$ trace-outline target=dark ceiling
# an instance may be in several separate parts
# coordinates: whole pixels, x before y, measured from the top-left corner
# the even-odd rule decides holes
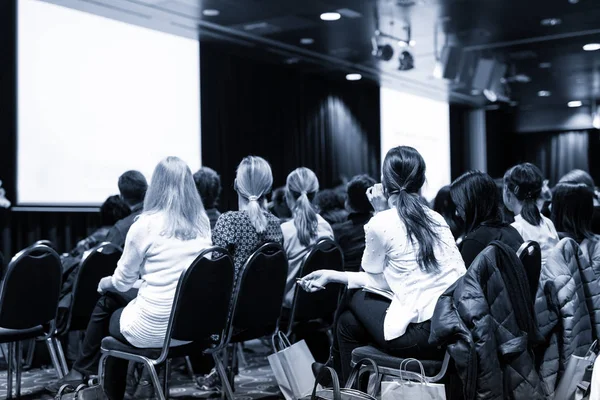
[[[200,36],[201,40],[216,41],[264,59],[330,75],[334,79],[344,79],[346,73],[359,72],[366,78],[407,91],[435,98],[448,98],[452,101],[477,105],[486,104],[486,98],[473,89],[468,79],[459,82],[433,78],[436,58],[445,42],[453,44],[472,59],[482,58],[493,59],[508,66],[505,76],[508,97],[504,102],[523,109],[542,107],[565,107],[569,100],[579,100],[588,105],[600,97],[600,51],[586,53],[582,48],[585,43],[600,42],[600,0],[284,0],[46,0],[51,2],[191,37]],[[398,56],[402,50],[395,41],[389,41],[395,48],[394,58],[388,62],[378,61],[372,55],[371,40],[376,29],[396,37],[405,38],[404,26],[409,25],[416,44],[408,49],[415,58],[415,69],[408,71],[398,71]],[[327,22],[320,19],[320,13],[337,10],[343,17],[337,21]],[[203,9],[219,10],[218,16],[203,16]],[[558,24],[547,26],[542,24],[542,19],[559,19]],[[311,38],[314,42],[305,46],[299,42],[303,38]],[[538,97],[538,91],[551,92],[550,97]],[[434,45],[436,24],[438,28],[437,51]]]

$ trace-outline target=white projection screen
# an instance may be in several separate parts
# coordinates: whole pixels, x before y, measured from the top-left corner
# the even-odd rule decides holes
[[[427,169],[426,176],[426,181],[421,194],[430,201],[434,198],[440,188],[450,183],[451,178],[450,165],[450,144],[449,107],[448,103],[401,92],[387,88],[381,88],[381,136],[382,162],[388,150],[394,147],[402,145],[411,146],[418,150],[425,160]]]
[[[193,171],[200,166],[200,78],[198,41],[161,32],[36,0],[18,0],[18,150],[17,173],[18,205],[99,205],[110,195],[118,193],[117,181],[120,174],[129,169],[139,170],[150,180],[155,165],[164,157],[174,155],[184,159]]]

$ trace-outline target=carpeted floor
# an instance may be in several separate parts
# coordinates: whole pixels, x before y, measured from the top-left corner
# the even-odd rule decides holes
[[[283,399],[266,358],[269,353],[269,349],[257,341],[252,341],[245,346],[251,351],[245,353],[247,365],[240,369],[240,373],[235,380],[235,400],[274,399]],[[54,369],[36,369],[22,373],[22,399],[54,399],[44,391],[44,386],[57,378]],[[191,380],[189,376],[177,372],[173,372],[171,380],[170,394],[169,399],[220,398],[220,394],[215,392],[206,392],[199,389]],[[3,370],[0,374],[0,398],[5,399],[7,392],[7,373]]]

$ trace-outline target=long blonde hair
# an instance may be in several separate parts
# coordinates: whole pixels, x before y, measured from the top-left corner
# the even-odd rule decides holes
[[[262,158],[257,156],[247,156],[242,160],[237,169],[236,174],[236,189],[237,193],[248,201],[246,211],[253,226],[258,233],[262,233],[266,230],[268,222],[264,212],[265,196],[271,191],[273,180],[271,168],[268,162]]]
[[[198,236],[205,237],[210,237],[210,223],[205,211],[203,204],[195,186],[191,171],[185,162],[177,157],[170,156],[160,161],[154,170],[151,182],[145,197],[143,214],[153,214],[161,212],[166,216],[164,225],[161,234],[168,237],[175,237],[181,240],[189,240],[194,239]]]
[[[297,230],[300,243],[307,247],[317,235],[318,223],[317,214],[312,202],[319,189],[319,184],[318,179],[313,171],[304,167],[300,167],[290,173],[287,178],[286,185],[286,193],[288,204],[293,214],[294,224]]]

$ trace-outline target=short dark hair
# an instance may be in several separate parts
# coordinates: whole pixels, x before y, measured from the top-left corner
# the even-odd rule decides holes
[[[219,198],[222,189],[221,186],[221,182],[219,174],[214,170],[208,167],[201,167],[193,176],[195,184],[204,206],[207,209],[215,208]]]
[[[131,211],[128,205],[117,194],[112,196],[108,197],[102,205],[100,209],[101,222],[102,226],[112,226],[118,221],[125,218],[131,214]]]
[[[359,213],[368,213],[373,211],[373,208],[367,197],[366,192],[368,188],[376,184],[375,180],[366,174],[354,176],[347,186],[347,205],[353,210]]]
[[[496,187],[494,180],[486,173],[478,171],[468,171],[455,180],[451,185],[450,189],[450,193],[452,200],[458,209],[463,212],[465,225],[465,229],[467,234],[480,226],[484,223],[500,223],[502,220],[500,211],[501,199]]]
[[[332,189],[323,189],[318,192],[315,196],[314,201],[318,208],[319,208],[320,212],[325,213],[329,211],[336,210],[344,208],[344,201],[342,197],[339,193]]]
[[[591,228],[592,215],[594,210],[593,201],[594,194],[593,190],[584,183],[560,183],[554,188],[552,204],[551,217],[558,232],[567,233],[579,243],[587,238],[592,239],[595,237]]]
[[[436,195],[433,204],[433,210],[440,214],[444,218],[451,230],[454,238],[457,239],[464,233],[464,222],[456,215],[456,206],[451,197],[450,192],[450,185],[446,185],[441,188]]]
[[[122,198],[130,205],[134,205],[143,202],[148,186],[147,180],[141,172],[134,170],[128,170],[119,177],[118,186]]]

